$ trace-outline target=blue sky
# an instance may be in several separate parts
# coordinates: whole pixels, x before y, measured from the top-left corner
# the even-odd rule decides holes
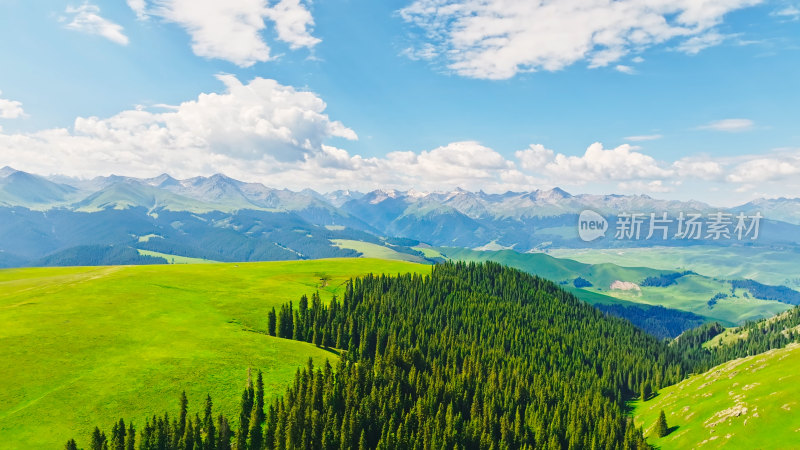
[[[180,177],[221,172],[278,187],[357,188],[528,190],[558,185],[575,192],[621,192],[729,203],[759,196],[800,196],[800,131],[797,127],[800,93],[800,3],[788,1],[550,1],[542,4],[507,0],[317,0],[231,0],[141,0],[92,2],[0,0],[0,164],[45,174],[61,173],[84,177],[114,173],[149,176],[168,171]]]

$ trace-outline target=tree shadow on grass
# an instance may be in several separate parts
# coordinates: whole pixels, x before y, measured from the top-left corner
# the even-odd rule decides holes
[[[317,347],[325,351],[333,354],[337,356],[340,356],[342,352],[343,351],[330,347],[327,348],[323,347]]]
[[[676,425],[677,426],[668,427],[666,435],[661,438],[664,438],[668,436],[677,431],[680,427]],[[662,447],[651,442],[647,442],[655,449],[661,449]],[[651,441],[657,436],[653,435],[646,440]]]

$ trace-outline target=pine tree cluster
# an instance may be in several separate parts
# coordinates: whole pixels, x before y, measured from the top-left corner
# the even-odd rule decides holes
[[[342,355],[337,365],[308,366],[299,370],[284,394],[265,405],[262,378],[249,382],[242,395],[238,432],[233,432],[226,417],[211,420],[210,397],[204,418],[187,419],[183,399],[179,418],[171,422],[166,414],[146,423],[138,442],[140,450],[236,449],[240,450],[287,449],[526,449],[530,448],[609,449],[647,448],[641,429],[635,427],[625,411],[624,400],[649,394],[677,381],[693,369],[676,349],[632,326],[629,322],[606,315],[548,281],[493,263],[447,263],[434,266],[431,275],[369,275],[349,281],[342,296],[324,304],[317,294],[301,298],[296,308],[291,302],[268,314],[268,333],[338,349]]]

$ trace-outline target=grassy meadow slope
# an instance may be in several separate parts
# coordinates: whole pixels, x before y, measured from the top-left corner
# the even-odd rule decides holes
[[[766,352],[758,355],[734,360],[713,368],[705,373],[693,376],[676,385],[662,389],[658,395],[643,403],[638,400],[634,405],[634,420],[637,426],[643,426],[649,443],[664,449],[701,448],[792,448],[792,443],[800,443],[800,344],[791,344],[785,348]],[[666,436],[660,439],[654,435],[653,431],[659,412],[663,409],[671,432]]]
[[[606,249],[552,249],[549,254],[558,258],[567,258],[590,264],[607,262],[624,266],[644,266],[662,270],[691,270],[710,277],[729,278],[746,278],[773,285],[784,285],[791,288],[800,288],[800,276],[797,270],[800,265],[800,253],[791,249],[782,248],[722,247],[701,245],[684,247],[657,247]]]
[[[411,254],[399,252],[385,245],[380,245],[372,243],[360,241],[341,239],[332,239],[331,242],[337,247],[345,249],[351,249],[361,253],[363,257],[412,262],[419,263],[428,263],[424,258]]]
[[[496,251],[480,251],[452,248],[438,248],[447,258],[477,261],[496,261],[560,283],[581,298],[592,303],[607,303],[611,299],[619,300],[621,305],[631,303],[662,306],[689,312],[730,325],[772,316],[790,309],[790,305],[770,300],[757,299],[740,289],[712,306],[707,302],[718,293],[731,294],[733,290],[729,281],[700,274],[691,274],[678,278],[675,283],[665,287],[639,286],[647,277],[657,277],[673,270],[634,266],[636,259],[626,265],[617,265],[622,262],[616,259],[611,262],[600,262],[607,253],[598,253],[597,262],[590,264],[564,258],[558,258],[542,253],[522,253],[510,250]],[[635,290],[609,289],[616,280],[636,284]],[[576,289],[572,288],[574,279],[579,276],[591,282],[592,286]]]
[[[362,259],[336,259],[310,261],[189,265],[13,269],[0,271],[0,383],[0,440],[5,448],[59,448],[72,436],[85,444],[95,424],[107,429],[119,413],[139,426],[153,411],[176,410],[180,391],[186,389],[192,413],[198,410],[207,392],[211,394],[217,410],[234,419],[248,367],[264,370],[267,396],[281,394],[299,366],[304,365],[311,356],[317,364],[337,355],[306,343],[275,338],[265,334],[268,309],[318,290],[325,301],[341,290],[348,278],[367,273],[429,272],[431,267],[403,262]]]

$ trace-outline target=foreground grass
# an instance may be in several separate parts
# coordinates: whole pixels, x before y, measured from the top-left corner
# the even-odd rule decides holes
[[[402,262],[361,259],[336,259],[332,260],[226,264],[17,269],[0,271],[0,420],[0,440],[4,449],[60,448],[69,437],[76,437],[82,446],[88,445],[88,435],[96,424],[107,430],[120,415],[141,427],[146,416],[166,410],[175,411],[180,392],[186,389],[192,412],[198,411],[207,392],[211,394],[217,410],[236,420],[238,403],[248,367],[264,370],[267,396],[281,394],[297,368],[311,357],[319,364],[337,355],[309,344],[265,336],[268,309],[317,290],[325,300],[342,290],[347,278],[367,273],[429,272],[431,267]]]
[[[718,366],[703,374],[693,376],[676,385],[662,390],[658,396],[646,402],[635,402],[635,423],[644,427],[649,442],[663,449],[702,448],[791,448],[800,441],[800,345],[793,344],[784,349],[773,350],[760,355],[735,360]],[[663,408],[671,432],[663,438],[657,438],[652,432],[659,413]]]

